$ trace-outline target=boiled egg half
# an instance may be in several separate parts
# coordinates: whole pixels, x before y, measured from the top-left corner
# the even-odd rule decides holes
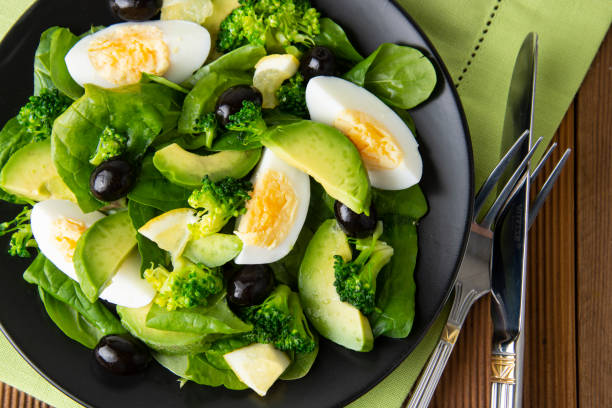
[[[76,203],[63,200],[45,200],[34,205],[31,214],[31,226],[33,235],[42,254],[48,259],[60,270],[72,279],[78,282],[72,258],[79,238],[88,228],[106,215],[96,211],[85,214],[80,209]],[[133,250],[120,265],[110,284],[102,291],[100,298],[115,304],[132,308],[142,307],[150,303],[156,294],[154,288],[145,280],[140,277],[140,270],[141,260],[137,250]]]
[[[308,175],[291,166],[279,158],[269,149],[265,149],[262,158],[251,180],[253,187],[251,198],[246,204],[246,212],[237,219],[235,233],[243,242],[242,252],[234,259],[237,264],[261,264],[274,262],[284,257],[290,252],[298,237],[306,218],[310,199],[310,181]]]
[[[208,56],[211,45],[210,35],[206,29],[193,22],[177,20],[166,21],[132,22],[116,24],[83,38],[66,54],[65,61],[70,75],[79,85],[92,84],[108,89],[140,82],[142,72],[164,77],[176,83],[183,82],[196,70],[202,66]]]
[[[343,132],[359,150],[373,187],[388,190],[401,190],[418,183],[422,174],[422,162],[418,149],[418,144],[410,129],[394,111],[369,91],[346,80],[335,77],[320,76],[310,79],[306,89],[306,101],[311,120],[333,126]]]

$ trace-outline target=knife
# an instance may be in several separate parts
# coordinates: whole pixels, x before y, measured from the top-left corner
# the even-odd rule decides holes
[[[527,236],[529,217],[529,196],[530,184],[529,171],[525,171],[517,191],[502,212],[499,224],[494,233],[493,247],[491,263],[491,312],[493,323],[493,329],[491,367],[491,408],[522,407],[523,338],[526,272]],[[538,44],[537,33],[528,33],[517,55],[510,85],[502,140],[504,145],[509,145],[526,130],[533,135],[533,120]]]

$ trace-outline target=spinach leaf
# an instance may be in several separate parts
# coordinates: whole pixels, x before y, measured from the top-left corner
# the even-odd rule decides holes
[[[245,384],[240,381],[231,369],[223,370],[217,368],[207,360],[205,354],[185,355],[175,355],[159,353],[154,353],[153,356],[157,362],[183,379],[183,381],[192,381],[198,384],[212,386],[224,386],[229,389],[236,390],[243,390],[248,388]]]
[[[427,99],[435,87],[437,78],[435,69],[430,61],[418,50],[410,47],[386,43],[382,45],[364,60],[357,64],[349,72],[345,74],[344,78],[371,91],[389,105],[403,109],[413,108]]]
[[[345,32],[339,25],[329,18],[322,18],[320,21],[320,33],[314,39],[316,45],[329,48],[337,57],[353,62],[358,62],[364,59],[363,58],[350,42]]]
[[[146,206],[152,207],[161,211],[166,212],[178,208],[188,207],[187,199],[191,193],[191,191],[172,183],[166,178],[154,167],[152,155],[147,155],[143,161],[141,171],[134,187],[128,195],[128,199]]]
[[[401,191],[391,191],[373,190],[373,199],[378,213],[383,222],[384,230],[381,239],[386,242],[394,248],[394,254],[390,261],[380,273],[377,279],[376,304],[377,310],[370,315],[369,319],[375,336],[383,335],[394,338],[405,338],[410,332],[413,322],[415,310],[415,284],[413,276],[418,250],[418,241],[416,223],[427,211],[428,207],[424,195],[418,185]]]
[[[253,329],[252,325],[244,322],[231,311],[224,296],[220,296],[214,303],[206,307],[186,308],[169,311],[165,308],[153,304],[147,316],[147,327],[163,330],[189,332],[203,334],[232,334],[248,332]]]
[[[258,46],[247,45],[231,52],[203,67],[195,74],[192,81],[182,85],[186,87],[191,83],[193,88],[185,99],[181,116],[179,120],[178,128],[181,133],[194,133],[198,120],[204,113],[213,112],[219,96],[230,87],[238,85],[248,85],[252,83],[252,76],[255,65],[260,58],[266,55],[265,48]]]
[[[163,77],[149,73],[143,72],[141,78],[141,82],[144,83],[154,82],[168,87],[182,93],[187,94],[189,90]]]
[[[51,296],[73,308],[89,322],[105,334],[114,334],[125,333],[126,331],[115,316],[105,307],[99,302],[91,303],[82,291],[79,284],[70,278],[58,269],[48,260],[40,253],[25,271],[23,277],[29,283],[37,285]]]
[[[170,262],[167,252],[159,248],[155,243],[138,232],[137,237],[138,249],[142,260],[140,268],[141,277],[145,270],[153,265],[161,265],[167,267]],[[141,204],[133,200],[128,200],[128,213],[131,219],[133,226],[137,230],[151,219],[161,214],[163,212],[155,208]]]
[[[295,380],[304,377],[310,370],[318,354],[319,348],[319,339],[317,334],[313,332],[314,338],[315,336],[316,345],[313,351],[309,353],[294,353],[291,364],[287,368],[279,378],[283,380]]]
[[[206,358],[205,354],[189,355],[189,362],[185,374],[185,378],[202,385],[215,386],[223,386],[232,390],[241,390],[249,388],[245,384],[241,382],[231,369],[227,370],[220,370],[210,363]]]
[[[65,60],[65,57],[69,50],[79,41],[79,37],[75,36],[68,28],[59,28],[53,32],[51,36],[50,53],[49,58],[51,79],[58,90],[74,100],[82,96],[84,91],[82,87],[74,81],[68,71]]]
[[[369,316],[369,318],[375,338],[381,335],[394,338],[405,338],[411,331],[415,310],[415,294],[416,288],[413,276],[414,269],[416,262],[418,241],[416,227],[412,220],[399,216],[383,216],[384,230],[381,239],[386,242],[394,248],[394,254],[390,261],[380,273],[377,279],[376,304],[376,311]]]
[[[55,26],[50,28],[49,28],[42,33],[39,44],[35,53],[34,62],[34,94],[39,95],[42,89],[54,89],[56,88],[51,77],[50,60],[51,38],[54,32],[62,28]]]
[[[52,153],[59,175],[76,196],[79,205],[84,212],[90,212],[102,207],[104,203],[94,198],[89,191],[89,178],[95,167],[88,162],[96,150],[101,135],[105,127],[110,127],[127,136],[128,140],[125,158],[134,161],[138,161],[159,134],[174,129],[179,114],[182,97],[180,93],[168,87],[154,83],[140,83],[110,90],[91,85],[85,85],[85,94],[68,108],[54,123],[52,138]]]
[[[428,212],[428,205],[420,186],[416,185],[407,189],[396,191],[372,189],[374,202],[375,202],[377,213],[381,215],[392,215],[394,214],[405,217],[409,217],[413,220],[417,220],[423,217]]]
[[[215,367],[221,370],[232,370],[224,359],[223,355],[233,351],[234,350],[244,347],[252,343],[252,342],[240,336],[236,336],[218,340],[213,343],[209,349],[204,352],[207,361]]]
[[[68,305],[56,299],[39,287],[39,294],[47,313],[51,319],[65,335],[90,349],[94,349],[98,343],[100,339],[106,335],[103,331],[88,321],[75,309]]]
[[[305,223],[291,251],[279,261],[269,264],[277,280],[297,290],[297,281],[299,269],[302,260],[307,247],[314,233],[310,226]]]
[[[219,58],[204,66],[194,73],[191,77],[181,84],[182,87],[191,89],[205,76],[212,72],[239,71],[247,71],[253,69],[255,65],[262,57],[266,56],[266,52],[265,47],[248,44],[223,55]]]
[[[249,150],[263,147],[259,140],[254,140],[244,143],[244,138],[240,132],[229,131],[221,134],[216,137],[210,149],[210,150],[214,151],[237,150]]]

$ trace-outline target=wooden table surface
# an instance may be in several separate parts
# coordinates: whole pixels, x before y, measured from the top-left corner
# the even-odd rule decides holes
[[[559,145],[545,172],[549,173],[566,148],[573,148],[573,153],[563,173],[530,233],[529,274],[527,303],[524,406],[542,408],[583,407],[612,408],[612,352],[609,347],[612,336],[612,141],[612,32],[610,30],[574,101],[570,107],[554,139]],[[491,326],[488,296],[476,304],[465,324],[447,369],[437,390],[432,406],[448,408],[477,408],[489,406],[489,359]],[[0,399],[2,408],[41,408],[47,405],[4,384],[0,384]],[[538,190],[544,180],[542,176],[533,189]]]

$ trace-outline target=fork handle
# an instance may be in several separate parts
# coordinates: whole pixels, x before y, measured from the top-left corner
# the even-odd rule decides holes
[[[460,327],[454,325],[448,322],[444,328],[442,335],[424,370],[422,372],[411,398],[405,408],[424,408],[428,406],[449,359],[460,331]]]

